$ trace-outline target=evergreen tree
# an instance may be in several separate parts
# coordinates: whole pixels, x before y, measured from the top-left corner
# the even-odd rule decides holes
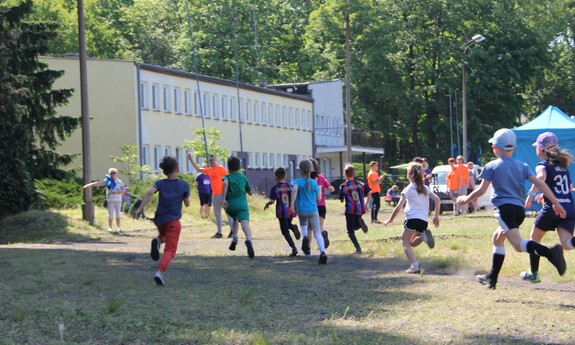
[[[38,205],[38,196],[34,188],[34,179],[43,178],[62,178],[66,173],[59,169],[73,160],[71,156],[57,154],[54,150],[61,140],[70,135],[79,124],[79,118],[56,115],[55,109],[66,103],[73,90],[52,90],[53,83],[63,73],[48,69],[46,64],[39,62],[38,56],[46,52],[48,41],[55,36],[56,24],[44,22],[31,22],[26,20],[32,9],[32,0],[26,0],[12,5],[0,5],[0,160],[0,216],[12,214],[30,209]]]

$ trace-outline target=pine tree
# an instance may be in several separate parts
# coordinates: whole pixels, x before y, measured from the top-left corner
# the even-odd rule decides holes
[[[36,207],[38,203],[38,197],[34,187],[34,179],[45,178],[61,178],[66,174],[61,168],[70,162],[73,157],[69,155],[61,155],[53,151],[59,142],[71,134],[79,125],[80,118],[56,115],[55,108],[65,104],[73,90],[52,90],[53,82],[64,73],[50,70],[37,59],[40,54],[46,53],[48,41],[54,37],[57,27],[55,23],[26,21],[32,9],[32,0],[26,0],[14,5],[0,5],[0,185],[0,216],[17,213]]]

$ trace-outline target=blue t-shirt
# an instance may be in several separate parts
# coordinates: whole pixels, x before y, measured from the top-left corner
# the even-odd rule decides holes
[[[317,196],[320,193],[318,184],[315,180],[310,178],[309,179],[303,178],[298,178],[293,181],[293,185],[298,187],[296,202],[296,208],[298,213],[303,213],[318,212],[317,203]],[[310,186],[310,190],[307,189],[308,181]]]
[[[186,181],[179,179],[165,179],[157,180],[154,185],[159,193],[159,199],[157,208],[154,219],[154,223],[158,226],[162,225],[174,220],[182,218],[182,203],[184,199],[189,197],[190,191],[189,185]]]
[[[211,188],[210,177],[203,173],[201,173],[197,175],[195,180],[198,184],[198,193],[205,194],[211,194],[212,192]]]
[[[525,163],[518,160],[512,157],[501,157],[488,163],[481,172],[480,178],[491,182],[493,186],[493,193],[491,199],[492,204],[498,207],[505,204],[511,204],[523,207],[525,199],[525,181],[535,174],[530,167]]]

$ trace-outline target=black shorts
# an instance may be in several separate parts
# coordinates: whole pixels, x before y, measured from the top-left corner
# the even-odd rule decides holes
[[[543,231],[553,231],[559,228],[562,228],[571,234],[575,233],[574,232],[575,224],[575,211],[573,208],[566,205],[563,205],[566,211],[567,215],[564,219],[559,216],[555,214],[552,208],[544,207],[539,214],[536,219],[534,224],[538,228]]]
[[[512,204],[506,204],[499,206],[494,206],[494,213],[497,220],[504,233],[508,230],[518,228],[523,222],[525,218],[525,211],[524,207]]]
[[[318,212],[320,217],[325,219],[326,217],[326,206],[317,206],[318,208]]]
[[[404,223],[404,229],[411,231],[422,232],[428,228],[428,222],[426,221],[421,220],[421,219],[414,218],[412,219],[406,219]]]
[[[205,193],[198,193],[201,206],[206,205],[211,206],[212,199],[211,194]]]

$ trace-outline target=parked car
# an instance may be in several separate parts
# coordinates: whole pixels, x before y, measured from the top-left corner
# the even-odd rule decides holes
[[[453,201],[448,196],[446,177],[451,169],[451,165],[440,165],[442,166],[437,166],[432,170],[433,180],[431,186],[433,191],[440,196],[442,204],[441,211],[447,210],[453,211]],[[487,191],[478,200],[478,204],[481,209],[492,208],[491,197],[493,190],[492,186],[490,185]],[[482,169],[479,165],[474,165],[475,176],[478,177]],[[480,181],[476,181],[476,188],[480,186]]]

